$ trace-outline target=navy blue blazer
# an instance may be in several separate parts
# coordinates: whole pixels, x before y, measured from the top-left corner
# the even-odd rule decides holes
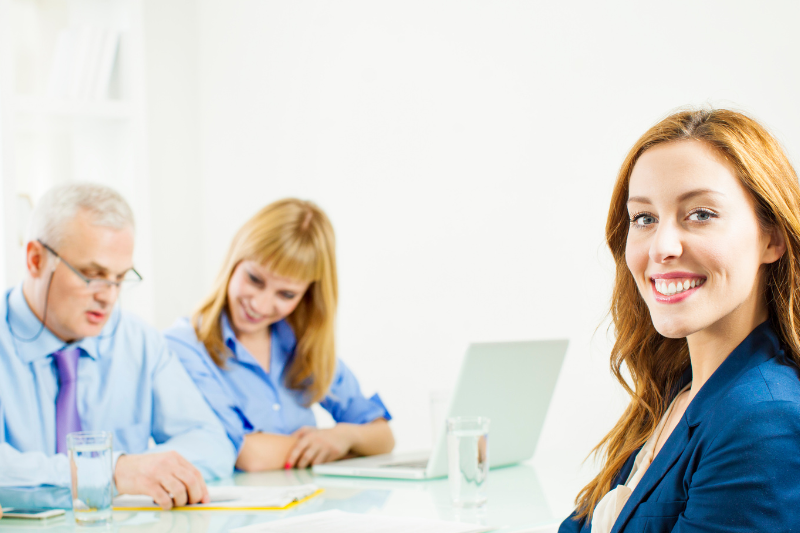
[[[703,386],[631,495],[616,521],[611,533],[778,532],[800,531],[800,379],[797,368],[788,360],[770,323],[766,321],[757,327],[728,357]],[[560,525],[559,533],[589,533],[592,524],[573,519],[574,513]],[[632,468],[635,452],[625,464],[611,487],[625,482]],[[684,376],[681,388],[692,378],[690,369]]]

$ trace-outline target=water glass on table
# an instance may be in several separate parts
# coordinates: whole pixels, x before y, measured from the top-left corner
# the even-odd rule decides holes
[[[67,435],[68,454],[70,462],[72,486],[73,512],[76,523],[98,525],[107,523],[111,520],[113,484],[112,434],[103,431],[72,432]]]
[[[486,485],[489,469],[489,455],[488,443],[489,419],[484,417],[453,417],[447,419],[448,469],[448,474],[451,497],[454,504],[460,507],[477,507],[486,503],[488,498]]]

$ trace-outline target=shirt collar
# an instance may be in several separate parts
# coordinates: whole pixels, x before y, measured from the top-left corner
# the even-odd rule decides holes
[[[686,412],[687,423],[692,427],[698,425],[719,400],[723,398],[739,376],[748,370],[770,359],[783,353],[778,336],[773,329],[769,319],[758,326],[736,347],[717,369],[703,386],[689,405]],[[690,368],[681,381],[691,379],[691,370]]]
[[[296,337],[291,327],[284,319],[271,326],[273,346],[271,352],[272,359],[271,364],[271,368],[282,368],[293,353],[296,345]],[[246,350],[240,344],[233,330],[227,313],[223,312],[221,316],[222,336],[227,347],[233,352],[233,356],[240,361],[241,352]]]
[[[232,352],[234,357],[238,358],[237,350],[238,342],[229,320],[227,313],[223,311],[220,320],[222,331],[223,340],[225,344]]]
[[[282,320],[272,325],[273,339],[277,340],[283,352],[287,354],[293,354],[296,344],[296,337],[290,325],[284,320]]]
[[[91,337],[67,344],[56,336],[47,328],[42,328],[42,324],[30,308],[23,293],[21,283],[10,290],[7,296],[7,314],[6,319],[18,357],[24,362],[28,363],[51,355],[56,351],[68,346],[76,346],[82,349],[84,353],[96,360],[99,356],[97,338]],[[119,310],[115,308],[101,334],[102,336],[110,335],[119,318]],[[41,334],[35,340],[28,342],[19,339],[28,339],[35,336],[42,329]]]

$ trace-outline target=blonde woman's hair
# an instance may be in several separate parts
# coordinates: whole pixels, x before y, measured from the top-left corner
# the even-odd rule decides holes
[[[765,298],[771,322],[789,359],[800,365],[800,292],[800,187],[794,170],[780,145],[762,125],[740,113],[724,109],[708,110],[681,110],[662,120],[643,135],[629,152],[619,172],[613,192],[606,227],[606,240],[616,263],[616,275],[610,311],[616,339],[611,354],[611,371],[631,397],[631,402],[616,425],[595,448],[594,453],[606,455],[603,470],[577,495],[578,517],[590,520],[596,504],[611,488],[611,483],[631,455],[645,443],[664,414],[682,374],[690,365],[687,339],[664,338],[655,330],[647,307],[627,266],[625,253],[630,221],[627,209],[630,177],[635,164],[645,151],[660,144],[686,140],[701,141],[713,148],[732,165],[741,184],[753,199],[757,218],[764,231],[778,230],[784,238],[787,250],[777,262],[762,267],[766,283]],[[633,388],[625,380],[622,369],[624,364],[629,372]]]
[[[222,314],[228,310],[228,284],[235,268],[244,260],[251,260],[262,264],[275,275],[311,283],[294,311],[286,319],[296,335],[297,343],[285,380],[288,387],[303,391],[308,405],[318,401],[326,395],[332,381],[336,363],[334,326],[338,295],[334,234],[332,226],[324,212],[311,202],[291,198],[275,202],[263,208],[241,227],[233,239],[222,267],[210,292],[193,315],[192,322],[199,340],[203,343],[214,362],[221,368],[231,354],[223,339],[221,320]]]

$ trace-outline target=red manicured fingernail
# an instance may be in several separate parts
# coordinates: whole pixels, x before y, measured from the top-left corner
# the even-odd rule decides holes
[[[287,470],[292,468],[292,466],[290,462],[287,462],[284,466],[285,470],[286,468]]]

